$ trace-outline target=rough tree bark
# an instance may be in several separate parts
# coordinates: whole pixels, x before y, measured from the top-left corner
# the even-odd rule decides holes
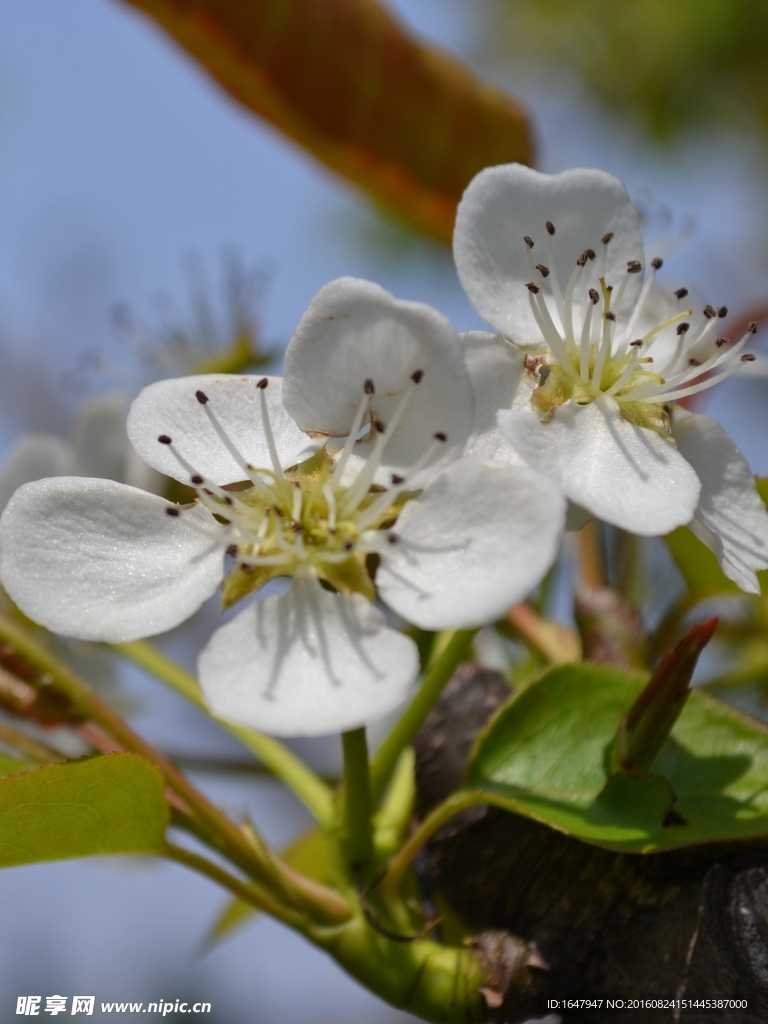
[[[521,817],[493,808],[474,808],[451,820],[433,839],[420,863],[430,885],[437,887],[468,924],[479,931],[504,929],[536,948],[546,968],[531,968],[538,1012],[545,1015],[547,998],[586,997],[738,998],[748,1000],[748,1010],[617,1010],[558,1011],[566,1024],[588,1021],[593,1024],[682,1021],[686,1024],[763,1024],[768,1018],[768,851],[742,844],[726,848],[702,848],[662,855],[621,855],[582,843]],[[510,694],[504,679],[495,673],[462,665],[416,739],[419,811],[422,815],[461,784],[474,737],[493,712]],[[498,1019],[512,1023],[525,1018],[502,1007]]]

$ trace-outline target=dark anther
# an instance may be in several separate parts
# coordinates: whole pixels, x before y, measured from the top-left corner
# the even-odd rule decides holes
[[[443,443],[447,442],[447,435],[443,432],[437,432],[433,435],[435,439]]]
[[[590,248],[589,247],[586,251],[587,256],[591,260],[595,260],[596,258],[596,254],[594,250]]]
[[[166,507],[166,514],[172,517],[177,517],[180,515],[180,511],[177,507]]]
[[[548,277],[550,273],[549,268],[542,264],[537,264],[536,267],[544,278]]]
[[[722,306],[717,309],[717,314],[719,318],[725,318],[728,314],[728,306]]]
[[[628,273],[640,273],[642,270],[642,265],[640,261],[636,260],[630,260],[627,264]]]
[[[197,390],[195,394],[197,399],[200,404],[205,405],[209,400],[207,395],[201,390]]]
[[[226,550],[227,555],[231,557],[236,557],[238,550],[238,546],[235,544],[230,544]]]
[[[555,227],[551,221],[546,221],[546,228],[551,237],[555,235]]]
[[[353,550],[354,546],[353,542],[346,542],[344,546],[344,551],[349,551]]]
[[[396,544],[399,540],[398,536],[394,533],[390,532],[388,535],[387,539],[390,544]]]
[[[530,282],[525,285],[531,293],[536,294],[540,291],[539,286],[532,282]]]
[[[380,434],[384,434],[386,431],[386,424],[379,420],[375,420],[373,424],[375,430]]]
[[[656,257],[651,261],[651,265],[654,269],[659,270],[663,265],[663,261],[660,257]]]
[[[172,443],[172,439],[167,435],[161,434],[157,439],[159,443],[166,445],[170,445]]]
[[[677,299],[681,299],[685,298],[688,294],[688,288],[680,288],[674,292]]]
[[[757,323],[753,321],[748,324],[748,330],[751,334],[755,334],[757,331]]]
[[[597,290],[593,288],[589,288],[589,297],[592,303],[596,305],[599,301],[599,294]]]
[[[747,353],[741,356],[741,362],[750,362],[755,361],[756,357],[755,354]]]
[[[375,388],[374,383],[372,379],[369,378],[364,381],[363,389],[365,394],[372,395],[375,393]]]
[[[717,339],[715,343],[717,348],[721,348],[725,345],[730,344],[730,338],[722,337]]]
[[[267,388],[269,382],[267,377],[264,377],[258,381],[256,387],[261,390],[263,390]]]
[[[578,258],[576,262],[577,266],[584,268],[588,259],[588,254],[586,249]]]
[[[644,344],[642,340],[636,340],[630,343],[630,347],[640,347]]]
[[[529,249],[533,249],[534,245],[534,243],[531,237],[525,234],[524,239],[524,240]]]
[[[411,376],[412,381],[417,384],[419,384],[423,378],[425,372],[421,369],[417,369]]]
[[[706,305],[703,311],[704,316],[708,319],[714,319],[717,315],[716,310],[710,305]]]
[[[243,573],[250,574],[255,573],[256,567],[252,565],[243,563],[240,567],[240,569]]]
[[[676,333],[680,336],[686,333],[690,328],[690,322],[683,322],[678,325]]]
[[[397,474],[391,474],[391,481],[392,485],[397,486],[403,483],[406,479],[402,476]]]
[[[213,496],[213,492],[210,490],[206,488],[203,488],[203,492],[207,495],[209,496]]]
[[[233,506],[233,500],[230,496],[225,496],[223,499],[225,504],[229,506]]]
[[[605,314],[606,319],[612,322],[615,322],[617,318],[616,319],[616,314],[611,311]]]
[[[694,358],[690,358],[689,361],[689,365],[694,366],[699,366],[701,365],[701,361]]]
[[[204,482],[204,478],[198,474],[196,474],[191,477],[191,482],[195,485],[200,485]]]
[[[608,285],[607,284],[606,289],[609,293],[612,293],[614,289],[613,285]]]
[[[607,245],[614,237],[614,232],[608,232],[601,239],[602,243]]]

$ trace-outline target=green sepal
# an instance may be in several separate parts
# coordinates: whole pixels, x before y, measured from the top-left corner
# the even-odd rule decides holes
[[[255,593],[265,585],[272,580],[286,575],[286,566],[255,566],[246,571],[235,566],[226,577],[222,586],[221,599],[221,609],[225,610],[237,602]]]
[[[328,478],[331,474],[335,466],[334,460],[329,456],[324,445],[309,458],[291,467],[285,471],[286,478],[292,481],[297,480],[305,484],[312,484]]]
[[[613,771],[640,775],[647,774],[656,756],[668,737],[690,694],[690,683],[701,652],[711,639],[718,624],[718,618],[711,618],[706,622],[693,626],[677,645],[661,659],[651,678],[627,714],[619,723],[612,751],[611,766]]]
[[[370,601],[375,601],[375,589],[367,570],[365,555],[353,554],[342,563],[335,564],[327,563],[317,570],[318,577],[328,583],[336,590],[344,594],[360,593]]]

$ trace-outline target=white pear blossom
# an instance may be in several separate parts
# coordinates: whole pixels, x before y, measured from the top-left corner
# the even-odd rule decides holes
[[[376,597],[398,615],[426,629],[467,628],[500,616],[538,583],[556,555],[566,509],[559,487],[526,466],[493,466],[460,458],[474,418],[473,390],[458,337],[446,319],[426,305],[397,300],[375,284],[348,278],[330,283],[313,299],[287,350],[285,378],[200,376],[154,383],[140,394],[131,408],[127,429],[133,445],[150,466],[195,489],[196,502],[184,507],[114,482],[61,478],[25,485],[12,498],[0,523],[0,577],[24,613],[59,633],[95,640],[124,641],[164,631],[183,621],[222,585],[224,606],[250,596],[273,578],[291,577],[288,593],[253,601],[214,634],[199,658],[200,683],[213,712],[279,735],[313,735],[365,725],[394,709],[409,694],[418,670],[417,648],[410,638],[387,624]]]
[[[162,479],[139,456],[129,442],[125,426],[128,404],[120,394],[97,395],[85,400],[77,411],[68,441],[53,433],[27,433],[14,444],[0,468],[0,510],[4,508],[17,488],[28,482],[54,476],[75,476],[109,478],[147,490],[158,491]]]
[[[591,515],[639,535],[662,535],[685,523],[715,552],[725,573],[747,591],[760,592],[755,570],[768,568],[768,518],[744,459],[720,428],[705,416],[687,416],[676,403],[729,377],[755,356],[742,352],[755,327],[733,342],[717,328],[728,309],[708,306],[694,314],[688,289],[678,289],[659,312],[660,292],[654,280],[663,260],[654,257],[646,267],[640,217],[620,179],[599,169],[577,169],[550,176],[513,164],[485,169],[469,184],[459,207],[453,243],[458,272],[471,303],[499,335],[472,332],[464,338],[481,408],[467,451],[510,464],[522,459],[557,482],[570,500],[569,525],[577,528]]]

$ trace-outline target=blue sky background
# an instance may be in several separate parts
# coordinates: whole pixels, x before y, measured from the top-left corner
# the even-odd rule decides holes
[[[215,284],[222,247],[235,243],[246,262],[269,265],[272,280],[261,307],[265,338],[286,342],[314,291],[341,273],[374,278],[399,296],[431,302],[463,329],[481,325],[458,285],[449,257],[421,244],[400,249],[370,242],[382,233],[363,200],[281,137],[237,107],[147,21],[111,0],[1,0],[0,14],[0,456],[25,429],[65,429],[83,393],[71,385],[72,370],[82,352],[100,352],[108,367],[119,354],[109,310],[119,300],[150,321],[152,295],[167,291],[184,308],[183,255],[200,254]],[[403,1019],[366,994],[299,938],[266,920],[203,957],[200,938],[224,899],[210,884],[174,867],[121,862],[53,865],[0,874],[0,943],[7,954],[0,963],[0,1014],[6,1019],[18,994],[95,993],[98,1000],[194,997],[213,1000],[216,1023],[371,1024]],[[580,164],[602,166],[624,177],[633,195],[657,212],[667,207],[678,226],[693,216],[698,228],[688,245],[666,261],[670,279],[696,286],[710,302],[737,309],[768,298],[765,195],[759,179],[764,159],[748,139],[717,137],[662,156],[593,109],[577,84],[550,72],[535,79],[483,61],[476,24],[490,0],[399,0],[392,4],[416,31],[475,63],[478,71],[507,85],[525,98],[535,116],[543,169],[554,171]],[[762,385],[733,380],[708,405],[747,453],[756,471],[768,473],[767,418]],[[130,674],[131,685],[144,692],[154,711],[138,719],[146,733],[176,751],[198,744],[227,754],[235,752],[199,716]],[[271,838],[284,842],[306,822],[299,809],[269,783],[211,784],[211,791],[236,812],[247,805]]]

